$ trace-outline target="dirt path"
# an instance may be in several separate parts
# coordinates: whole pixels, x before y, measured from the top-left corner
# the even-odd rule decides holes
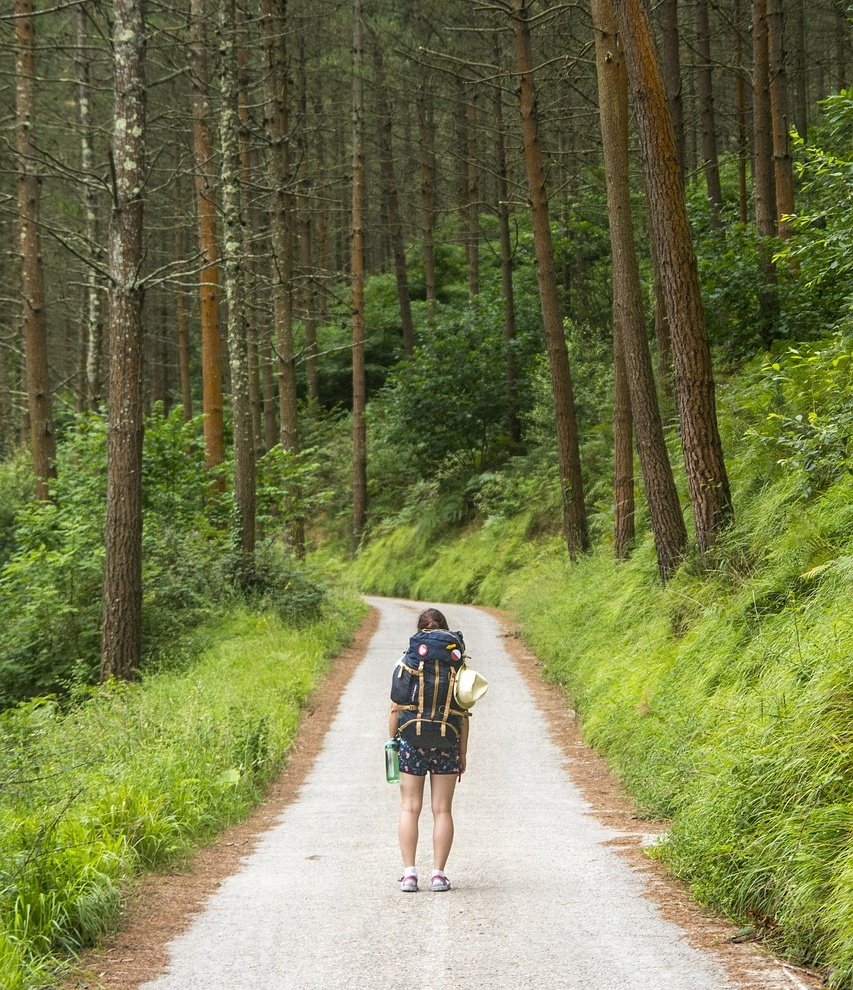
[[[372,990],[406,981],[431,990],[453,987],[504,990],[547,986],[596,990],[773,990],[820,986],[815,976],[774,961],[755,946],[732,943],[734,928],[699,911],[684,889],[641,851],[659,829],[632,816],[631,805],[601,761],[582,742],[561,693],[540,681],[535,662],[493,612],[468,607],[445,606],[452,627],[462,627],[470,650],[493,686],[473,717],[468,772],[456,793],[457,838],[448,868],[454,887],[448,894],[400,894],[395,833],[398,793],[381,776],[389,675],[412,630],[419,605],[399,600],[370,599],[377,610],[350,651],[340,659],[301,731],[295,757],[255,817],[200,854],[191,871],[146,881],[128,908],[121,933],[105,948],[85,959],[86,975],[70,985],[108,990],[238,990],[339,988]],[[420,872],[429,872],[429,812],[424,810]]]

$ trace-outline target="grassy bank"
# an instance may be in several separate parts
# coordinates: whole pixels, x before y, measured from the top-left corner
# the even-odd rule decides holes
[[[8,990],[46,986],[62,955],[90,943],[114,923],[122,890],[133,876],[185,854],[246,813],[258,799],[265,783],[281,767],[294,736],[303,704],[324,673],[329,658],[349,640],[365,609],[360,602],[339,600],[326,606],[319,618],[299,628],[285,626],[274,616],[237,612],[224,623],[193,634],[208,643],[198,659],[183,671],[152,674],[138,685],[107,685],[63,711],[50,701],[34,701],[0,714],[0,987]]]
[[[666,589],[658,583],[652,542],[646,537],[628,563],[616,564],[606,546],[572,566],[556,536],[529,541],[531,513],[486,520],[466,530],[438,536],[425,508],[420,519],[373,541],[353,567],[362,588],[443,601],[462,600],[502,606],[517,618],[526,638],[581,715],[586,738],[608,757],[646,813],[673,822],[660,854],[691,885],[699,898],[757,929],[790,958],[825,968],[834,987],[853,987],[853,649],[853,478],[837,446],[840,468],[816,487],[805,469],[778,456],[780,444],[767,442],[767,423],[752,391],[735,389],[723,405],[738,520],[710,561],[685,563]],[[797,425],[796,409],[786,408],[786,417]],[[487,656],[475,662],[488,672]]]

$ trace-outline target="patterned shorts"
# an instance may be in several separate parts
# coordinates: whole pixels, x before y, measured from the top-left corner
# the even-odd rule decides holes
[[[428,773],[443,775],[458,775],[461,771],[461,763],[457,743],[446,749],[432,748],[415,748],[401,738],[399,752],[399,760],[401,772],[417,776],[424,776]]]

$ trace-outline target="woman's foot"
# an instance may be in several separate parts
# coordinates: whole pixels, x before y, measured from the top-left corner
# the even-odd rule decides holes
[[[449,890],[451,886],[450,881],[446,874],[442,871],[435,870],[432,874],[430,886],[432,891],[442,892]]]
[[[408,870],[405,870],[400,881],[400,888],[402,892],[417,892],[418,888],[418,876],[416,872]]]

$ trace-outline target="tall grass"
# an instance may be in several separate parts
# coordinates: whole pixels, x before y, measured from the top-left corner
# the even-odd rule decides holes
[[[328,658],[347,641],[363,611],[362,604],[349,600],[327,605],[318,619],[295,629],[272,616],[240,612],[220,626],[205,630],[211,645],[184,671],[153,674],[137,685],[112,683],[65,711],[48,698],[28,703],[0,714],[0,985],[6,990],[47,986],[61,956],[93,941],[114,923],[122,889],[134,875],[185,854],[226,824],[242,817],[258,798],[266,781],[281,765],[292,742],[303,703],[324,673]]]

